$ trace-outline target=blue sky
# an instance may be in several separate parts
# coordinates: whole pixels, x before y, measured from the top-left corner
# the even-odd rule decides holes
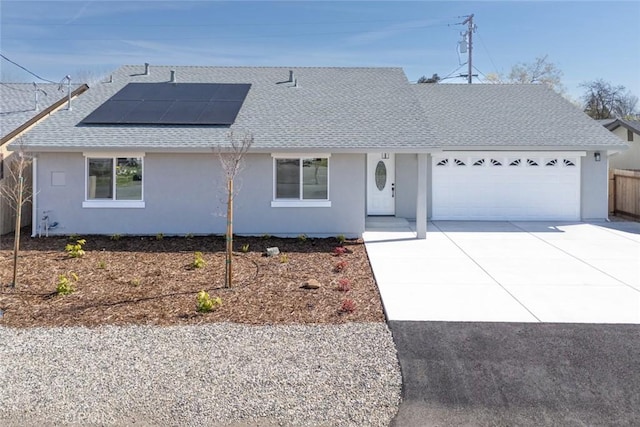
[[[579,84],[598,78],[623,86],[640,97],[640,1],[497,2],[429,1],[298,1],[294,2],[250,1],[50,1],[0,0],[1,33],[0,49],[3,54],[46,79],[58,81],[68,74],[74,79],[107,73],[122,64],[196,65],[299,66],[398,66],[404,69],[410,81],[437,73],[442,77],[467,71],[465,67],[455,71],[466,58],[459,58],[455,45],[460,39],[462,16],[474,13],[477,30],[474,36],[474,64],[481,75],[496,72],[508,73],[511,66],[519,62],[530,62],[544,54],[563,71],[563,83],[569,95],[577,99],[583,91]],[[2,59],[0,63],[3,80],[35,81],[32,77]],[[463,78],[447,81],[464,83]]]

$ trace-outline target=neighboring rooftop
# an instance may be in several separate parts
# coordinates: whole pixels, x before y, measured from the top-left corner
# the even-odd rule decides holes
[[[425,111],[425,116],[443,147],[479,149],[504,148],[524,149],[529,146],[554,149],[585,147],[600,149],[611,147],[616,149],[625,148],[625,144],[569,102],[549,88],[540,84],[416,84],[411,87],[417,95]]]
[[[47,83],[35,85],[32,83],[6,83],[2,82],[0,85],[0,138],[4,138],[22,126],[35,119],[37,115],[53,107],[59,101],[67,99],[67,87],[65,86],[59,89],[60,85]],[[72,85],[72,90],[78,89],[82,85]]]
[[[111,82],[98,83],[74,101],[72,111],[62,111],[30,131],[29,146],[37,150],[95,149],[191,150],[196,151],[210,150],[228,143],[226,136],[229,130],[252,132],[254,138],[253,151],[260,151],[312,149],[338,151],[357,151],[382,149],[407,150],[434,147],[436,141],[424,119],[420,106],[401,68],[341,68],[157,66],[151,66],[147,75],[144,65],[130,65],[119,68],[112,76]],[[129,83],[165,83],[173,80],[177,83],[240,83],[252,85],[234,123],[230,126],[208,125],[181,125],[81,124],[82,120]]]
[[[617,118],[615,119],[611,119],[606,123],[601,123],[604,127],[611,131],[612,131],[621,126],[637,134],[640,134],[640,120],[632,120]]]

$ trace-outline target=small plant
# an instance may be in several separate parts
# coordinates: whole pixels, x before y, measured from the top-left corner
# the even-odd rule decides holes
[[[194,234],[192,233],[187,233],[185,236],[186,239],[190,239],[194,238]]]
[[[263,240],[268,240],[272,237],[271,236],[270,234],[265,234],[267,233],[264,234],[261,236]]]
[[[338,246],[333,249],[333,255],[335,256],[339,256],[347,253],[347,248],[346,248],[342,246]]]
[[[73,258],[77,258],[82,257],[85,253],[85,252],[82,248],[86,241],[85,239],[79,239],[78,241],[77,239],[75,244],[68,244],[65,246],[65,250],[69,256],[69,257]]]
[[[197,307],[197,311],[206,313],[217,310],[222,304],[222,301],[220,297],[211,298],[209,294],[202,289],[197,295],[196,299]]]
[[[343,278],[338,281],[338,285],[337,289],[340,291],[344,292],[348,292],[351,288],[351,284],[349,280],[350,279]]]
[[[141,279],[139,278],[134,278],[130,280],[129,283],[131,286],[136,287],[140,286],[141,282]]]
[[[280,263],[284,263],[283,264],[288,262],[289,261],[288,256],[287,254],[281,254],[280,257]]]
[[[336,239],[340,245],[343,245],[345,243],[346,239],[346,237],[342,234],[340,234],[336,236]]]
[[[347,268],[348,264],[347,262],[343,260],[336,263],[334,267],[334,272],[339,273],[343,271]]]
[[[155,237],[157,241],[158,240],[159,242],[159,240],[163,240],[164,238],[164,233],[157,233]]]
[[[71,241],[77,241],[80,237],[79,235],[74,233],[74,234],[69,235],[68,238]]]
[[[244,244],[241,246],[241,250],[243,253],[247,253],[249,250],[250,245],[247,243],[248,244]]]
[[[202,252],[198,251],[196,251],[194,255],[194,260],[192,263],[192,267],[195,268],[201,268],[205,266],[205,261],[204,261]]]
[[[73,284],[79,280],[78,274],[72,272],[67,275],[63,274],[58,276],[58,280],[56,288],[57,295],[68,295],[75,292],[75,287]]]
[[[106,262],[102,260],[100,262],[99,260],[98,267],[100,269],[105,269],[106,267]]]
[[[355,303],[353,300],[349,299],[345,299],[342,303],[339,311],[342,313],[351,313],[355,311],[356,307]]]
[[[303,243],[307,241],[308,237],[306,234],[299,234],[297,238],[299,242]]]
[[[112,234],[110,237],[111,240],[113,241],[117,241],[121,239],[121,235],[116,233],[117,234]]]

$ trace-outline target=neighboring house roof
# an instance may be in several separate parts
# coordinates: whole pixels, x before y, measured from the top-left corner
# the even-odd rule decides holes
[[[545,85],[538,84],[416,84],[411,87],[418,96],[425,111],[425,115],[443,148],[456,148],[482,149],[501,148],[524,149],[528,147],[554,149],[608,149],[623,149],[625,144],[569,102]]]
[[[68,100],[66,86],[59,90],[59,84],[39,84],[35,86],[31,83],[2,83],[0,85],[0,145],[12,139],[64,104]],[[72,97],[77,96],[89,87],[85,85],[72,85]]]
[[[630,120],[618,118],[610,121],[609,123],[603,124],[604,127],[611,131],[616,129],[621,126],[637,134],[640,134],[640,120]]]
[[[120,67],[112,76],[112,82],[97,84],[74,102],[72,111],[61,111],[29,133],[29,148],[35,150],[82,150],[129,149],[174,151],[179,150],[203,151],[228,144],[227,136],[229,129],[250,132],[254,137],[253,151],[309,151],[313,150],[342,151],[425,149],[436,146],[436,140],[425,121],[419,104],[401,68],[334,68],[151,66],[149,75],[144,75],[144,65]],[[178,83],[251,83],[251,88],[232,126],[159,125],[89,125],[80,123],[84,118],[130,82],[168,82],[173,69]],[[298,87],[288,80],[292,69]]]

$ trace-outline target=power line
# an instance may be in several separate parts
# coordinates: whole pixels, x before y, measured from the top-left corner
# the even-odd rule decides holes
[[[17,88],[11,85],[1,82],[0,81],[0,85],[5,87],[9,89],[14,91],[32,93],[33,91],[34,90],[29,90]],[[29,84],[27,83],[22,83],[25,84]]]
[[[33,76],[40,80],[50,83],[54,84],[58,84],[60,82],[56,82],[43,78],[31,71],[19,64],[6,57],[6,56],[0,53],[0,57],[22,69]]]
[[[479,32],[478,34],[478,38],[479,36],[482,45],[493,67],[496,73],[498,73],[498,69],[493,60],[482,38]]]

